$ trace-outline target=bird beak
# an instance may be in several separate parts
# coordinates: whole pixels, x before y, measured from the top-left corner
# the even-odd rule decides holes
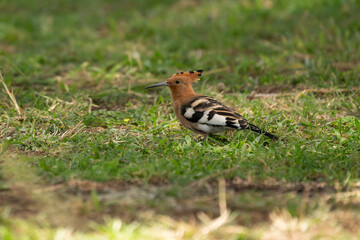
[[[166,80],[165,82],[161,82],[156,84],[151,85],[145,88],[146,89],[156,87],[165,86],[169,86],[168,82]]]

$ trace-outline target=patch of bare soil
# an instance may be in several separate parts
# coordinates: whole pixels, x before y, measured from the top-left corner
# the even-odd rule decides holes
[[[105,182],[98,182],[87,180],[72,179],[67,182],[64,185],[68,192],[73,193],[82,192],[80,193],[88,194],[92,192],[92,191],[96,191],[99,194],[113,191],[118,192],[125,191],[134,186],[136,186],[136,184],[129,182],[125,181],[113,180]]]
[[[259,182],[254,182],[236,177],[231,180],[227,182],[230,188],[236,191],[242,191],[250,189],[265,191],[288,192],[294,192],[300,194],[304,192],[315,193],[334,193],[336,190],[332,187],[327,186],[326,182],[319,182],[297,183],[291,183],[281,182],[271,179],[265,181]]]
[[[296,88],[286,85],[282,86],[273,85],[271,86],[262,86],[256,89],[254,92],[247,96],[248,99],[251,100],[258,98],[264,98],[287,97],[293,97],[297,99],[301,96],[310,93],[314,94],[317,98],[330,95],[342,93],[343,94],[351,94],[360,93],[360,88],[356,87],[351,89],[346,89],[324,88],[319,88],[315,89],[302,87],[297,85]]]
[[[22,217],[30,217],[38,213],[39,206],[37,201],[36,200],[31,198],[28,190],[25,185],[21,184],[17,184],[10,188],[0,190],[0,207],[5,206],[11,205],[11,208],[12,214]]]
[[[6,206],[11,208],[11,215],[39,222],[45,218],[47,223],[53,226],[71,227],[77,229],[87,229],[89,221],[103,222],[105,216],[119,218],[126,222],[149,219],[155,215],[165,215],[178,220],[189,222],[199,221],[199,214],[205,213],[208,217],[215,217],[219,216],[218,182],[214,180],[194,183],[187,186],[174,186],[167,184],[141,184],[115,180],[106,182],[97,182],[86,180],[78,180],[74,179],[62,184],[44,186],[36,183],[30,187],[25,184],[12,184],[10,188],[0,192],[0,207]],[[305,198],[314,200],[321,198],[331,199],[331,195],[336,192],[333,188],[327,187],[325,183],[299,183],[293,184],[278,182],[274,180],[256,183],[238,178],[226,180],[226,188],[228,207],[231,211],[240,213],[236,219],[239,224],[252,226],[269,220],[270,213],[275,209],[286,207],[290,202],[299,203]]]
[[[271,85],[261,85],[256,87],[254,91],[256,93],[261,93],[266,94],[277,93],[292,92],[295,90],[300,91],[304,89],[304,86],[299,85],[285,84],[273,84]]]

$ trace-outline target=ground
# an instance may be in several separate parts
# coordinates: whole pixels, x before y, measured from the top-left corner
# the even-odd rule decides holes
[[[63,0],[55,2],[29,0],[5,1],[0,3],[0,206],[0,239],[291,239],[359,239],[360,175],[360,34],[359,1],[298,0],[220,1],[185,0],[173,1],[82,1]],[[272,141],[263,136],[244,131],[227,133],[207,141],[180,126],[174,115],[168,88],[144,90],[148,85],[165,80],[177,71],[204,69],[204,74],[194,87],[196,92],[212,96],[239,112],[252,123],[280,137],[280,141]]]

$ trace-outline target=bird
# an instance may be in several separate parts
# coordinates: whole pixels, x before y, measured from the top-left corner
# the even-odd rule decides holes
[[[183,126],[191,130],[196,133],[203,135],[204,139],[211,135],[214,135],[221,132],[229,130],[250,130],[266,136],[274,140],[278,140],[277,136],[265,131],[250,123],[242,116],[234,110],[228,107],[222,103],[209,96],[196,94],[193,89],[192,83],[197,82],[202,74],[204,70],[197,70],[195,71],[188,71],[175,73],[166,81],[148,86],[146,89],[166,86],[170,88],[174,112],[176,116]]]

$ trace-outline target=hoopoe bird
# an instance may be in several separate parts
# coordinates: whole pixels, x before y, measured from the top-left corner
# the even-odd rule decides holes
[[[168,86],[170,89],[173,102],[173,108],[176,116],[182,124],[185,127],[197,133],[202,134],[205,138],[210,135],[218,133],[227,130],[250,130],[264,135],[277,141],[278,137],[270,133],[260,129],[260,128],[250,123],[239,114],[232,109],[228,107],[211,97],[197,94],[193,91],[192,83],[197,82],[202,74],[203,70],[197,70],[195,71],[180,72],[172,75],[167,81],[159,83],[146,87],[146,89],[155,87]]]

